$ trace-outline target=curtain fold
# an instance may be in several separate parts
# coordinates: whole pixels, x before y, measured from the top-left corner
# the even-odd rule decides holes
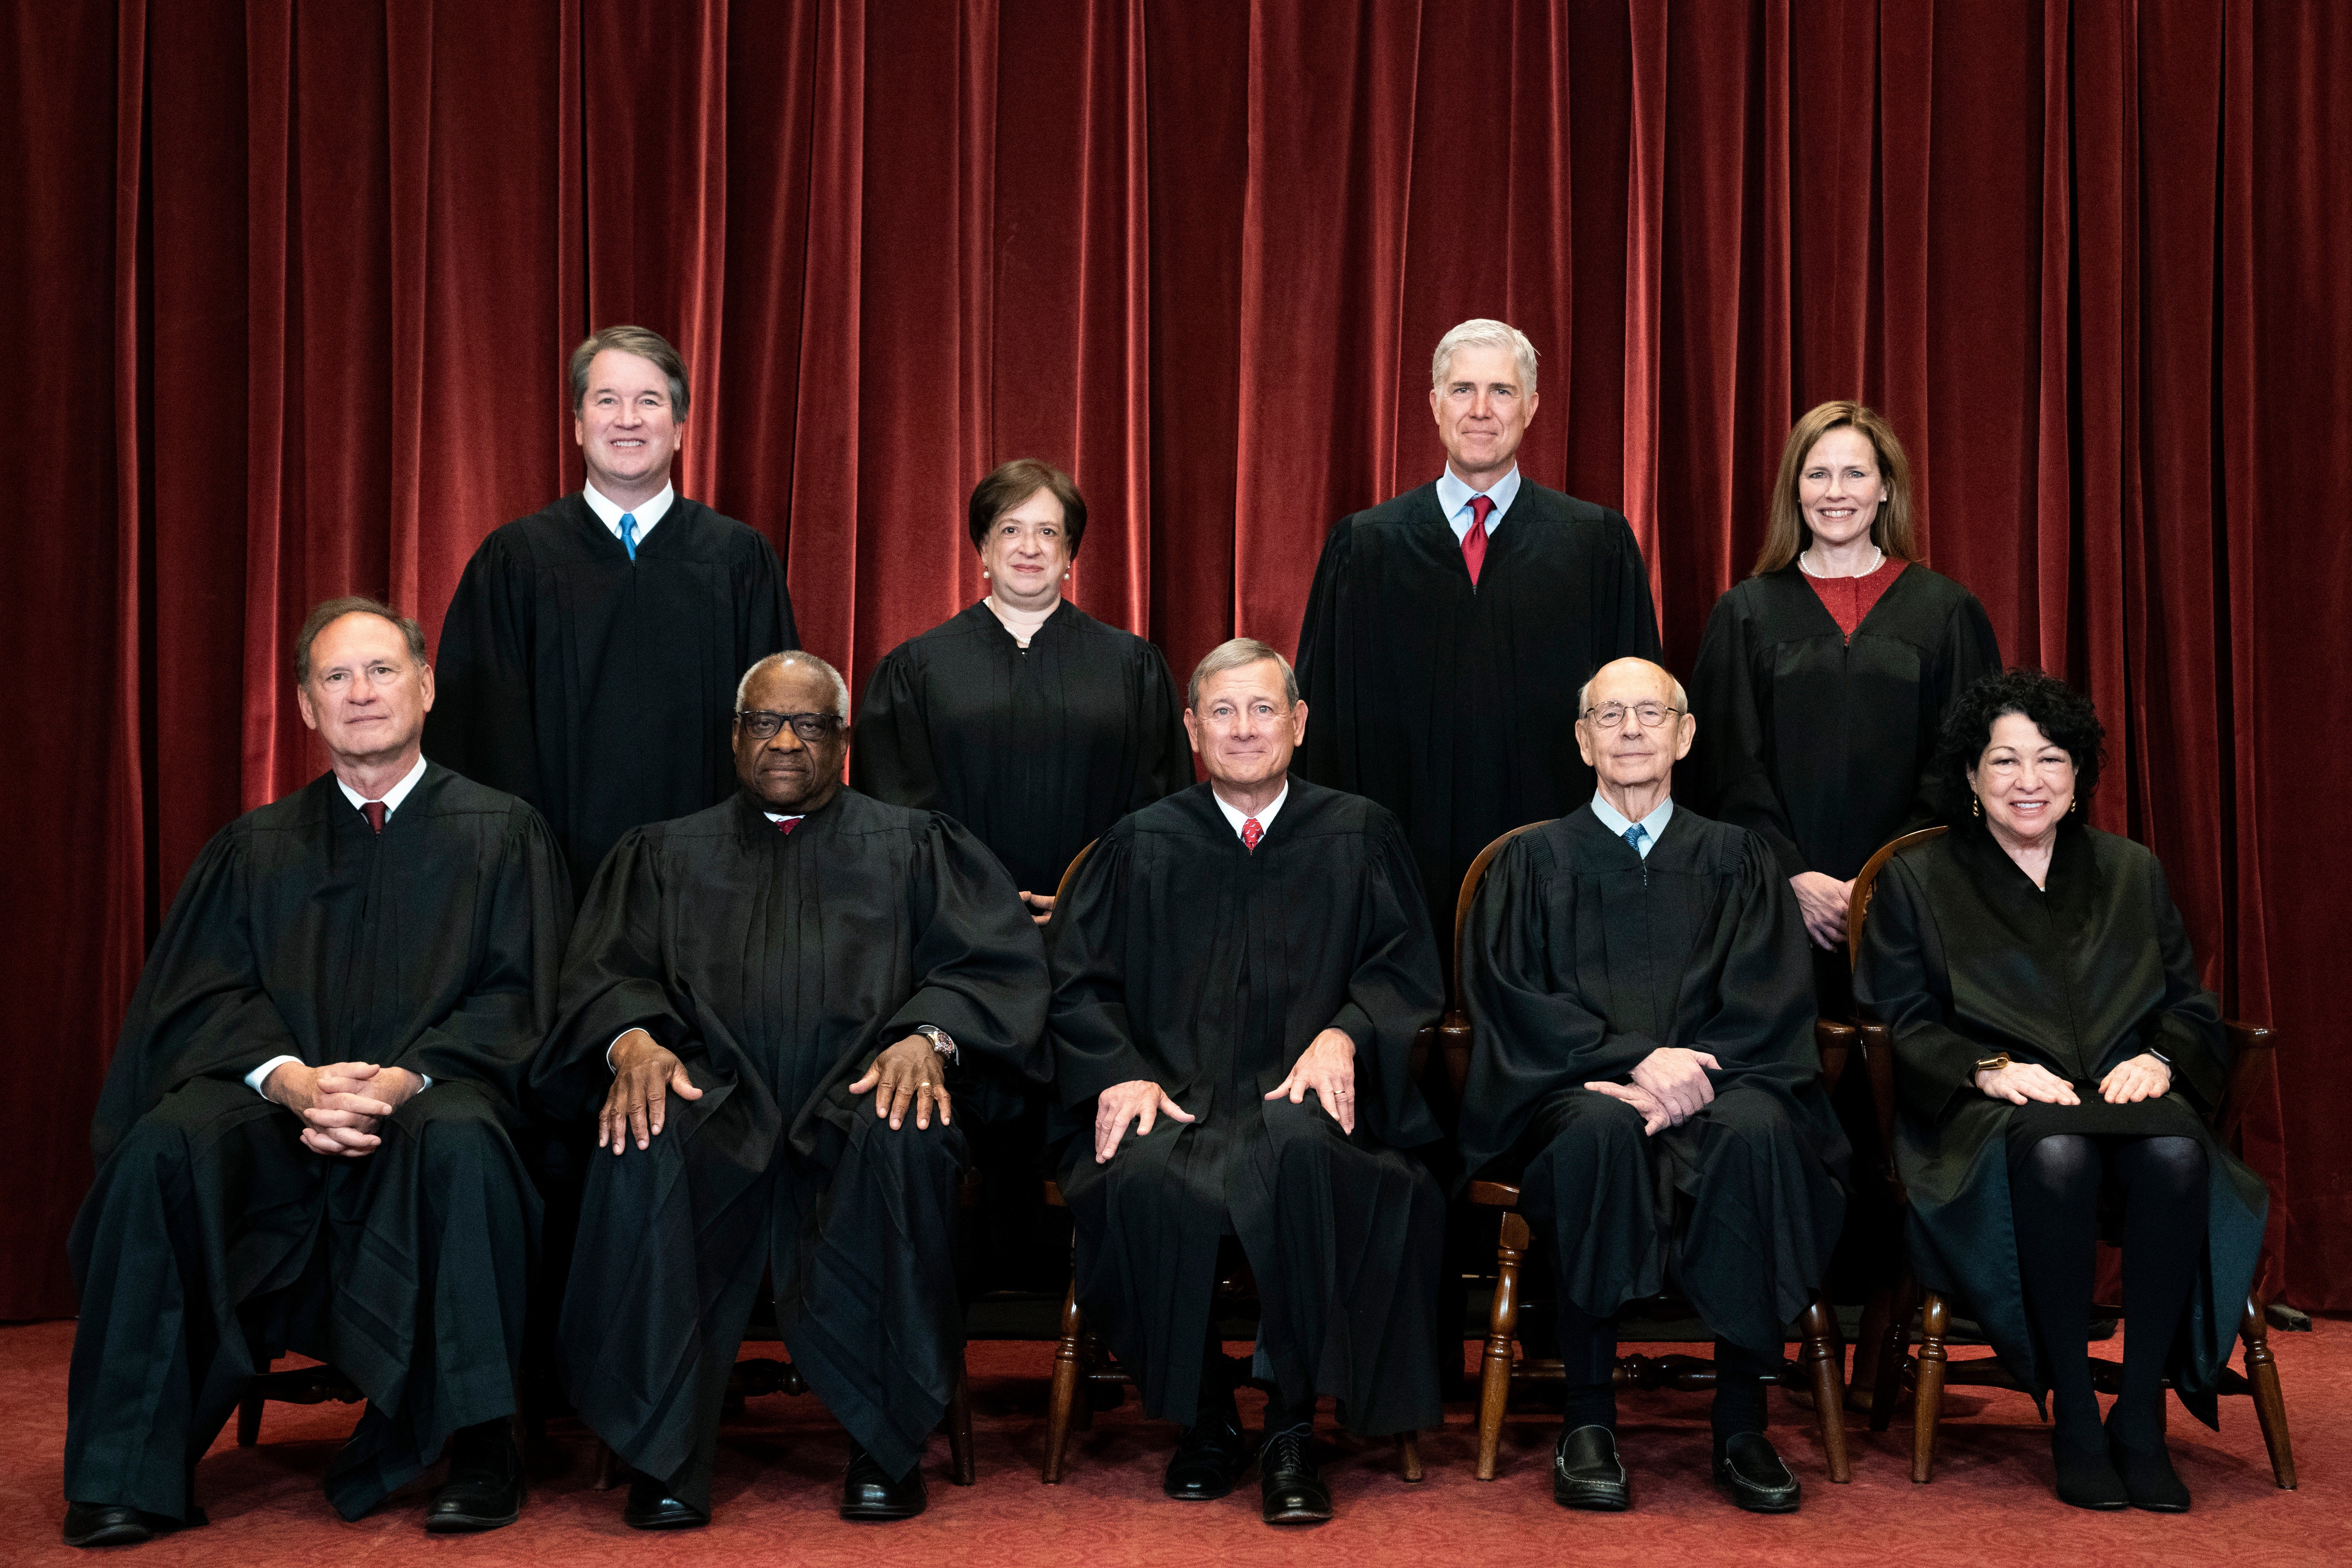
[[[769,533],[786,561],[803,637],[860,685],[878,657],[982,591],[961,511],[973,480],[1006,458],[1041,456],[1076,475],[1093,514],[1072,594],[1090,612],[1159,640],[1178,673],[1237,630],[1290,647],[1327,525],[1439,471],[1422,368],[1439,332],[1473,314],[1515,321],[1542,350],[1542,405],[1521,457],[1529,478],[1626,510],[1647,555],[1671,663],[1686,665],[1716,596],[1747,572],[1788,422],[1822,398],[1860,395],[1891,414],[1912,456],[1930,558],[1983,598],[2011,658],[2061,671],[2098,700],[2113,752],[2095,820],[2154,846],[2230,1010],[2277,1025],[2282,1081],[2246,1126],[2250,1155],[2274,1184],[2273,1279],[2306,1306],[2352,1306],[2352,1196],[2326,1173],[2349,1153],[2328,888],[2352,874],[2346,773],[2331,718],[2352,695],[2352,548],[2325,502],[2352,489],[2352,443],[2338,413],[2352,341],[2348,19],[2326,1],[1455,0],[1443,6],[1358,0],[805,0],[647,8],[615,0],[316,7],[264,0],[61,7],[18,0],[0,11],[0,263],[36,379],[0,681],[26,758],[5,784],[20,935],[0,953],[21,1026],[56,1064],[53,1099],[6,1175],[0,1318],[70,1310],[60,1240],[89,1177],[85,1123],[147,940],[206,837],[322,765],[288,689],[287,643],[310,603],[345,591],[389,595],[431,632],[480,538],[581,480],[562,384],[565,355],[593,326],[633,319],[673,337],[695,374],[681,488]]]

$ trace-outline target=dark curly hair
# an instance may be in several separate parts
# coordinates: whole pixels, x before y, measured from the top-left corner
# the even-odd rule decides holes
[[[1963,692],[1942,725],[1937,752],[1929,771],[1948,817],[1958,822],[1970,819],[1969,773],[1987,747],[1994,723],[2003,715],[2016,713],[2030,719],[2046,739],[2066,752],[2075,767],[2077,800],[2087,800],[2096,788],[2104,759],[2104,727],[2091,700],[2055,677],[2039,670],[2017,668],[1984,676]]]

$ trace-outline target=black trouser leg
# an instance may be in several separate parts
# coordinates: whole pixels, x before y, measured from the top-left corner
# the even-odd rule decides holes
[[[1715,1344],[1717,1384],[1711,1408],[1711,1423],[1715,1445],[1719,1451],[1734,1436],[1764,1432],[1769,1423],[1765,1380],[1778,1375],[1780,1354],[1779,1346],[1768,1354],[1752,1351],[1718,1337]]]
[[[2043,1138],[2012,1165],[2011,1176],[2013,1219],[2022,1285],[2029,1314],[2051,1384],[2055,1424],[2073,1447],[2084,1447],[2098,1442],[2099,1414],[2088,1363],[2088,1317],[2094,1280],[2097,1195],[2101,1173],[2100,1151],[2090,1137],[2063,1133]]]
[[[1565,1426],[1571,1431],[1585,1426],[1602,1426],[1613,1432],[1617,1415],[1613,1378],[1617,1364],[1617,1343],[1614,1319],[1596,1317],[1580,1308],[1564,1290],[1559,1300],[1557,1316],[1559,1354],[1565,1373]]]
[[[2110,1153],[2127,1194],[2123,1276],[2127,1319],[2121,1393],[2112,1416],[2123,1437],[2142,1447],[2154,1444],[2161,1431],[2161,1381],[2201,1258],[2206,1242],[2208,1163],[2203,1146],[2190,1138],[2146,1137],[2120,1143]]]

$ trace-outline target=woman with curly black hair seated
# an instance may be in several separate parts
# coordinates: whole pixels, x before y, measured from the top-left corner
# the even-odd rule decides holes
[[[2053,1405],[2057,1494],[2075,1507],[2185,1511],[2190,1500],[2163,1446],[2162,1378],[2169,1374],[2187,1408],[2216,1426],[2215,1390],[2256,1265],[2268,1195],[2260,1179],[2211,1137],[2205,1121],[2223,1093],[2230,1065],[2216,998],[2200,987],[2189,939],[2156,856],[2137,844],[2088,826],[2084,806],[2100,774],[2104,730],[2090,701],[2047,674],[2020,670],[1984,677],[1948,714],[1936,765],[1952,831],[1895,857],[1883,870],[1863,933],[1854,985],[1858,1003],[1894,1037],[1898,1106],[1895,1158],[1910,1195],[1912,1254],[1923,1283],[1964,1303],[2011,1370]],[[2121,1389],[2102,1429],[2086,1348],[2102,1188],[2121,1197],[2126,1333]]]

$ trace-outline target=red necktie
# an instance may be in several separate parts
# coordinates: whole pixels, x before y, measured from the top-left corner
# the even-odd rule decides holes
[[[1264,830],[1261,825],[1254,816],[1245,820],[1242,829],[1242,837],[1247,849],[1253,853],[1263,837]]]
[[[383,801],[365,801],[361,808],[373,830],[378,835],[382,833],[386,819],[388,808]]]
[[[1469,502],[1475,520],[1462,540],[1462,550],[1469,575],[1475,588],[1478,581],[1488,542],[1486,522],[1495,504],[1489,496],[1476,494]]]
[[[777,825],[781,832],[788,836],[792,833],[801,818],[796,816],[782,818]]]

